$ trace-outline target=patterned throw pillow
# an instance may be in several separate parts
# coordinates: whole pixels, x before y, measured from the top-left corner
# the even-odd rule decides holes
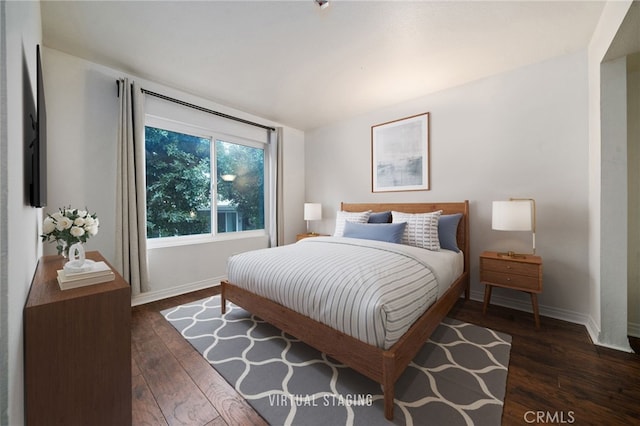
[[[404,244],[424,248],[429,250],[440,251],[440,246],[438,232],[438,222],[442,212],[441,210],[435,212],[414,214],[392,211],[392,222],[395,223],[407,222],[402,242]]]
[[[336,237],[342,237],[344,232],[345,221],[349,220],[347,221],[358,223],[367,223],[371,212],[370,210],[363,212],[351,212],[339,211],[337,212],[335,230],[333,235]]]

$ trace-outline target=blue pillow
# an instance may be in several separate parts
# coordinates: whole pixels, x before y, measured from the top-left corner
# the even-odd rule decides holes
[[[346,221],[343,236],[345,237],[365,239],[382,241],[401,244],[406,224],[405,222],[397,223],[379,223],[367,224],[357,223]]]
[[[457,230],[458,224],[462,216],[462,212],[457,214],[447,215],[441,215],[438,224],[438,235],[441,248],[459,252],[460,250],[457,245]]]
[[[387,212],[383,212],[371,213],[368,220],[368,223],[390,223],[391,221],[391,211],[385,211]]]

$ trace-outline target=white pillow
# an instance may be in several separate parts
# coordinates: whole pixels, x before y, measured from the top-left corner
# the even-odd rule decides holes
[[[407,222],[402,241],[403,244],[414,246],[436,251],[440,251],[440,246],[438,232],[438,222],[442,212],[441,210],[435,212],[414,214],[392,211],[392,223]]]
[[[345,223],[347,220],[351,222],[360,223],[367,223],[370,215],[371,214],[371,210],[363,212],[353,212],[339,211],[337,212],[335,230],[333,235],[336,237],[343,237]]]

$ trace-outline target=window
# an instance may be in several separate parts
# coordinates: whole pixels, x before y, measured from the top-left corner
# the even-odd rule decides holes
[[[147,205],[147,239],[225,234],[265,229],[265,155],[264,144],[238,138],[216,135],[210,132],[156,119],[147,120],[145,135]]]
[[[219,221],[217,229],[219,233],[251,230],[264,229],[264,149],[228,142],[221,140],[216,140],[215,147],[217,166],[217,204]]]

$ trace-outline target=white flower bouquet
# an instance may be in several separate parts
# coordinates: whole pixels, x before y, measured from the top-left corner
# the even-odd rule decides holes
[[[43,223],[43,233],[41,236],[43,242],[56,242],[58,254],[62,254],[67,256],[69,248],[75,243],[84,243],[92,236],[98,234],[99,222],[96,213],[89,214],[87,210],[82,210],[69,208],[61,208],[53,214],[48,214]]]

